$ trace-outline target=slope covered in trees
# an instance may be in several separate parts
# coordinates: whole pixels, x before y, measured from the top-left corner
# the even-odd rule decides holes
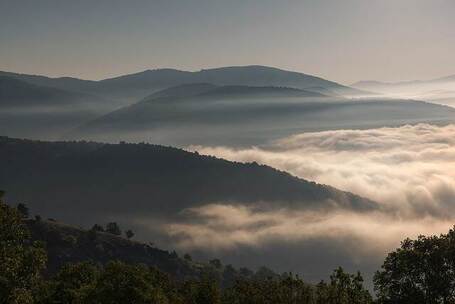
[[[194,277],[186,277],[182,275],[181,269],[196,269],[188,259],[177,264],[179,260],[175,255],[169,255],[179,267],[170,274],[158,269],[163,265],[150,266],[147,262],[129,261],[121,261],[124,257],[117,255],[117,247],[135,247],[129,240],[115,240],[107,250],[111,251],[110,260],[102,261],[98,255],[92,260],[87,256],[78,256],[80,261],[73,261],[69,259],[55,269],[46,268],[46,258],[49,254],[49,263],[58,258],[73,257],[82,251],[86,253],[107,244],[97,239],[105,237],[96,232],[78,231],[77,238],[67,231],[63,232],[64,240],[61,235],[62,226],[54,226],[52,232],[42,228],[50,223],[43,223],[38,217],[34,220],[27,220],[26,216],[18,210],[3,203],[1,192],[0,197],[0,282],[0,303],[79,303],[84,304],[95,303],[99,304],[134,303],[154,304],[177,303],[213,304],[220,303],[262,303],[301,303],[306,304],[319,303],[338,304],[357,303],[361,304],[372,303],[372,298],[362,285],[363,280],[360,274],[354,275],[347,274],[340,268],[335,270],[328,283],[322,281],[316,285],[307,284],[297,276],[290,274],[277,275],[264,268],[254,273],[246,269],[238,271],[231,266],[223,267],[220,261],[215,260],[193,272]],[[32,235],[41,237],[41,244],[33,241],[26,224],[33,230]],[[143,255],[151,255],[159,249],[148,249]],[[67,242],[70,237],[76,238],[76,242]],[[167,259],[164,253],[162,260]],[[81,250],[80,245],[86,249]]]
[[[145,245],[93,230],[87,231],[43,220],[37,217],[33,220],[27,218],[26,207],[14,208],[5,204],[0,191],[0,303],[127,303],[192,303],[261,304],[265,303],[284,304],[298,303],[307,304],[349,304],[354,303],[363,304],[376,303],[380,304],[399,303],[421,304],[434,303],[450,303],[454,302],[453,285],[455,281],[454,269],[454,229],[439,236],[420,236],[415,240],[405,239],[399,248],[389,254],[374,279],[377,296],[375,300],[363,285],[363,277],[359,274],[347,274],[341,267],[335,270],[327,283],[310,284],[290,273],[278,275],[265,268],[259,270],[255,273],[245,268],[238,270],[229,265],[225,266],[217,259],[207,263],[194,263],[187,254],[183,260],[176,255]]]
[[[91,224],[95,222],[107,222],[111,218],[120,218],[126,221],[134,217],[161,216],[172,216],[184,209],[214,202],[224,202],[250,204],[261,202],[275,207],[290,206],[297,208],[318,209],[337,207],[344,209],[371,210],[377,207],[376,203],[350,193],[340,191],[331,187],[300,179],[272,168],[254,163],[242,164],[188,152],[179,149],[146,144],[104,144],[85,142],[45,142],[14,139],[3,137],[0,140],[0,157],[3,161],[0,173],[0,183],[8,192],[8,197],[14,201],[29,203],[32,210],[72,223],[81,224]]]

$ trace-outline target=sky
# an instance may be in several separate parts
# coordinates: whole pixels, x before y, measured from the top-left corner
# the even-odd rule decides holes
[[[455,0],[319,0],[283,1],[261,0],[192,0],[180,1],[134,0],[130,1],[114,0],[81,0],[77,1],[57,0],[0,0],[0,70],[55,76],[72,76],[87,79],[100,79],[150,69],[167,67],[190,70],[224,66],[260,64],[312,74],[346,84],[367,79],[394,81],[435,78],[455,74]]]

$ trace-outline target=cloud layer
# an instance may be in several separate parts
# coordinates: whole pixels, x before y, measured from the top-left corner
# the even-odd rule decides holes
[[[340,130],[299,134],[276,141],[266,146],[239,150],[223,147],[191,147],[200,153],[213,155],[235,161],[248,162],[254,161],[283,170],[300,177],[323,183],[358,194],[379,202],[390,212],[405,218],[428,216],[450,219],[455,208],[455,125],[439,126],[424,124],[408,125],[396,128],[384,128],[364,130]]]
[[[381,208],[371,211],[341,210],[335,206],[332,210],[317,211],[292,209],[288,206],[274,207],[255,206],[250,204],[219,202],[185,210],[173,221],[162,226],[165,232],[179,248],[191,251],[201,250],[234,262],[262,260],[279,270],[300,272],[316,280],[329,273],[331,268],[341,265],[353,269],[361,269],[370,280],[374,270],[378,268],[386,253],[397,247],[402,239],[423,234],[436,234],[446,232],[455,221],[455,125],[439,126],[424,124],[364,130],[340,130],[299,134],[276,141],[264,146],[245,149],[236,149],[225,147],[189,147],[203,154],[213,155],[235,161],[248,162],[256,161],[291,173],[297,176],[323,183],[367,197],[380,203]]]
[[[315,281],[325,278],[334,268],[341,265],[351,271],[361,270],[371,285],[371,275],[377,270],[387,253],[397,247],[405,237],[413,238],[421,234],[436,234],[446,232],[455,222],[455,125],[439,126],[418,123],[418,125],[364,130],[341,130],[298,134],[263,146],[239,150],[227,147],[193,147],[189,149],[235,161],[260,163],[269,165],[301,177],[323,183],[373,199],[380,204],[380,208],[368,210],[343,209],[335,204],[330,208],[316,209],[301,208],[297,205],[235,202],[214,202],[185,210],[169,219],[153,221],[149,217],[133,221],[162,244],[166,243],[182,252],[189,252],[197,258],[220,258],[227,263],[251,267],[266,265],[278,271],[291,271],[303,274],[305,278]]]

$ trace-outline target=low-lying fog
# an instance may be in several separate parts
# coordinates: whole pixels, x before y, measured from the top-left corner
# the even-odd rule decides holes
[[[455,125],[438,126],[424,124],[363,130],[344,130],[304,133],[284,138],[263,146],[240,149],[225,147],[192,146],[188,149],[202,154],[213,155],[235,161],[246,162],[254,161],[286,171],[303,178],[326,184],[364,196],[380,203],[381,209],[369,212],[332,210],[328,212],[258,208],[244,205],[240,202],[231,203],[217,202],[182,212],[182,219],[165,225],[165,229],[182,250],[211,252],[215,255],[220,255],[228,261],[251,260],[251,255],[257,256],[256,264],[264,263],[280,270],[293,267],[311,279],[321,278],[332,268],[339,264],[366,272],[367,278],[377,268],[387,252],[397,247],[402,239],[423,234],[441,233],[447,231],[455,222]]]
[[[450,77],[445,80],[421,81],[414,81],[399,83],[389,83],[361,82],[355,85],[365,90],[373,92],[380,93],[378,96],[393,98],[411,99],[427,101],[430,102],[455,107],[455,82],[454,77]]]

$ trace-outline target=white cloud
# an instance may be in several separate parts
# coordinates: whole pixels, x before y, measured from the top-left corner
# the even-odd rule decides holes
[[[186,249],[202,248],[212,251],[228,250],[244,246],[263,247],[280,242],[284,242],[305,245],[305,241],[320,240],[329,243],[336,243],[338,247],[344,251],[348,251],[352,259],[356,260],[368,257],[380,257],[399,245],[400,240],[406,237],[416,237],[420,234],[445,233],[452,225],[451,220],[443,220],[428,216],[417,219],[405,219],[377,211],[366,213],[357,213],[353,211],[337,210],[330,212],[284,209],[258,209],[254,207],[237,204],[210,204],[185,210],[186,219],[166,224],[163,229],[175,240],[178,247]],[[339,261],[340,265],[346,261]]]
[[[450,219],[455,208],[455,125],[439,126],[425,124],[409,125],[396,128],[384,128],[365,130],[345,130],[305,133],[285,138],[265,146],[245,149],[235,149],[224,147],[190,147],[202,154],[209,154],[235,161],[248,162],[254,161],[283,170],[300,177],[326,184],[364,196],[379,202],[387,209],[405,218],[426,215]]]

